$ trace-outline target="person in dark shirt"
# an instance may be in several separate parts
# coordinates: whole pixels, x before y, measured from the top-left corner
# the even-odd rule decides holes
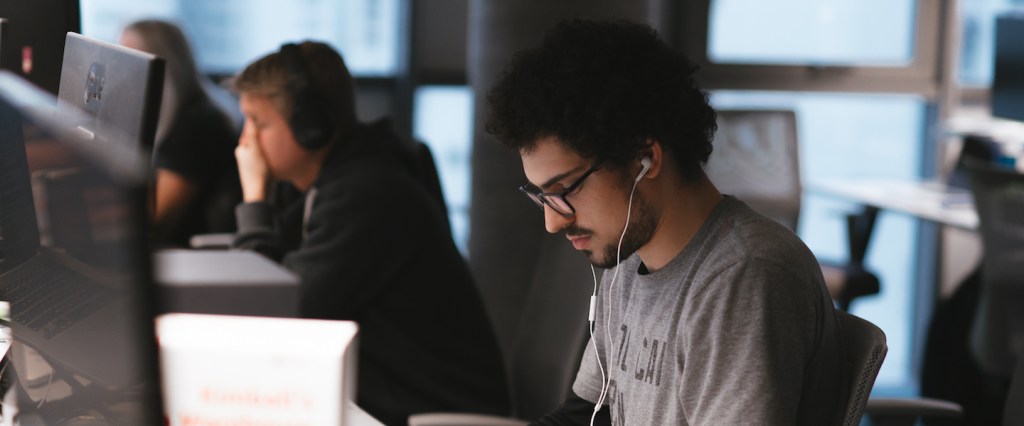
[[[120,38],[120,44],[151,53],[165,60],[165,82],[155,141],[153,163],[155,171],[152,199],[152,241],[157,246],[187,246],[190,237],[197,234],[235,232],[233,208],[242,198],[236,163],[232,155],[239,134],[229,115],[215,104],[203,86],[203,78],[198,71],[186,38],[178,27],[171,23],[158,20],[144,20],[132,23],[124,29]]]
[[[365,124],[356,120],[353,81],[340,55],[324,43],[289,44],[251,64],[233,79],[245,120],[236,153],[245,201],[235,209],[239,226],[233,247],[254,250],[282,263],[301,277],[300,313],[305,318],[355,320],[360,328],[357,404],[385,424],[405,425],[410,414],[439,411],[508,414],[509,406],[504,369],[495,336],[467,266],[454,243],[438,199],[427,190],[411,144],[398,137],[386,120]],[[279,196],[289,190],[292,196]]]

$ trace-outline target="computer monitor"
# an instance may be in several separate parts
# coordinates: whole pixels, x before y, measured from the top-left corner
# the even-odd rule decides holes
[[[81,31],[80,0],[2,0],[0,4],[0,14],[7,22],[7,41],[0,52],[0,68],[6,69],[23,77],[52,94],[56,94],[58,89],[64,44],[65,33]]]
[[[6,49],[4,49],[5,41],[7,39],[6,34],[6,19],[0,16],[0,57],[2,57],[3,53]]]
[[[995,117],[1013,120],[1024,121],[1024,12],[1010,12],[996,17],[995,29],[993,79],[991,89],[991,113]]]
[[[10,303],[10,325],[14,339],[5,373],[15,375],[4,391],[16,394],[19,424],[163,424],[157,350],[154,330],[155,294],[145,236],[146,157],[115,139],[84,139],[70,126],[80,118],[68,107],[55,114],[55,99],[14,74],[0,70],[0,229],[6,242],[7,255],[0,263],[0,299]],[[76,226],[81,238],[68,240],[71,244],[58,244],[39,230],[44,226]],[[5,421],[14,406],[2,405]],[[48,204],[66,206],[60,209],[38,208]],[[39,164],[59,164],[59,168],[40,168]]]
[[[58,107],[69,105],[87,113],[85,121],[73,124],[87,137],[101,137],[109,139],[114,135],[121,135],[128,138],[128,144],[151,149],[153,145],[161,101],[164,78],[164,61],[151,54],[72,33],[67,33],[58,96]]]

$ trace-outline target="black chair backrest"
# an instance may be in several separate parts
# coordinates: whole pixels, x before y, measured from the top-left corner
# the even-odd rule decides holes
[[[796,117],[793,110],[764,110],[720,109],[718,113],[718,127],[713,144],[714,151],[705,168],[707,175],[722,192],[736,196],[756,211],[796,231],[801,207],[802,190]]]
[[[843,311],[837,311],[839,318],[841,331],[849,368],[849,399],[844,411],[843,426],[858,426],[862,416],[878,373],[887,352],[886,336],[882,330],[870,322]]]
[[[536,419],[555,410],[567,397],[574,381],[585,346],[589,339],[588,324],[589,297],[593,291],[593,278],[587,259],[574,250],[560,235],[546,235],[540,248],[541,255],[522,311],[511,351],[505,355],[510,368],[509,377],[513,402],[513,415],[522,419]]]

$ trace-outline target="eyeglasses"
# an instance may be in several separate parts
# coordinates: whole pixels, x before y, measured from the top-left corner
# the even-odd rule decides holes
[[[574,207],[568,201],[566,197],[580,186],[585,179],[602,166],[603,162],[598,162],[587,170],[584,174],[563,191],[559,193],[543,193],[538,188],[533,185],[528,183],[519,187],[519,190],[525,194],[539,207],[543,209],[545,205],[549,206],[556,212],[565,217],[570,217],[576,214]]]

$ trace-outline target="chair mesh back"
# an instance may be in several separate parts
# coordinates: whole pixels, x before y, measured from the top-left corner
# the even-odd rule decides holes
[[[705,169],[711,180],[721,192],[735,196],[749,205],[755,210],[795,230],[799,216],[802,189],[801,185],[795,112],[785,110],[733,110],[723,109],[718,111],[718,129],[713,144],[713,152]]]
[[[860,420],[870,395],[875,380],[887,352],[886,340],[884,332],[872,323],[842,311],[837,311],[840,321],[850,373],[849,399],[845,409],[843,425],[850,426],[856,426],[860,424]]]
[[[976,210],[978,214],[984,255],[982,265],[982,278],[983,282],[977,316],[973,325],[971,340],[972,349],[981,365],[987,372],[1008,377],[1018,356],[1024,353],[1024,292],[1024,174],[992,167],[990,163],[969,159],[964,159]]]
[[[588,325],[589,296],[593,290],[593,278],[588,261],[557,235],[546,235],[540,247],[540,256],[521,315],[511,354],[506,354],[506,362],[512,366],[509,377],[513,399],[513,414],[518,418],[529,419],[538,418],[555,410],[568,396],[588,338]]]

